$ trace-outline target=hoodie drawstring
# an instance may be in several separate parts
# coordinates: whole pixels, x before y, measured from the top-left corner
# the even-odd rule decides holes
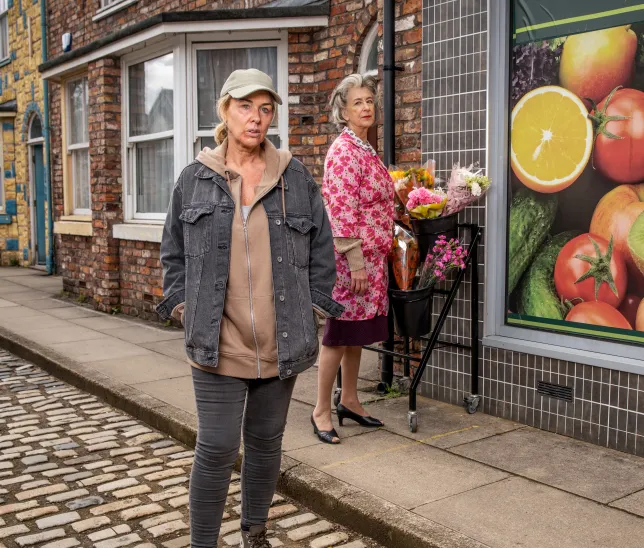
[[[283,215],[284,223],[286,223],[286,210],[285,189],[285,182],[283,174],[281,177],[282,189],[282,201]]]

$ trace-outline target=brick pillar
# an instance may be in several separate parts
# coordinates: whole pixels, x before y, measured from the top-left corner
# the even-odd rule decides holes
[[[121,169],[121,111],[120,88],[120,64],[116,58],[104,58],[89,64],[88,70],[89,99],[90,173],[93,234],[91,251],[92,257],[90,269],[91,283],[88,279],[88,292],[93,298],[96,306],[99,310],[108,312],[120,303],[119,241],[112,237],[112,226],[123,221]]]

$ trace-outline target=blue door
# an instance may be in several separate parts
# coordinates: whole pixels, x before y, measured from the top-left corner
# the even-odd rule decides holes
[[[43,145],[39,144],[32,147],[33,155],[33,170],[35,197],[33,206],[35,211],[36,250],[37,264],[42,265],[46,264],[46,256],[47,252],[46,243],[46,219],[45,212],[46,202]]]

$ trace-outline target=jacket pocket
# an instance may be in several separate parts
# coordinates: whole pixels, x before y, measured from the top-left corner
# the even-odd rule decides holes
[[[190,257],[198,257],[203,255],[210,250],[210,244],[212,229],[213,219],[212,215],[215,209],[215,203],[196,203],[184,207],[179,217],[184,224],[184,244],[185,254]]]
[[[291,264],[299,268],[308,268],[309,264],[310,248],[310,231],[316,226],[310,218],[300,217],[286,217],[287,232],[289,259]]]

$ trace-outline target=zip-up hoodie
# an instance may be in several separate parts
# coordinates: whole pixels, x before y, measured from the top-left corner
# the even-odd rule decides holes
[[[221,325],[219,347],[219,362],[215,372],[219,374],[241,378],[269,378],[278,376],[276,325],[270,242],[268,219],[260,200],[277,185],[292,158],[291,152],[276,149],[270,141],[266,140],[263,145],[266,167],[245,222],[242,212],[241,190],[242,177],[228,168],[225,164],[227,141],[215,149],[205,149],[197,155],[197,160],[223,177],[228,181],[235,205],[230,251],[230,268]],[[192,361],[195,367],[201,367]]]

